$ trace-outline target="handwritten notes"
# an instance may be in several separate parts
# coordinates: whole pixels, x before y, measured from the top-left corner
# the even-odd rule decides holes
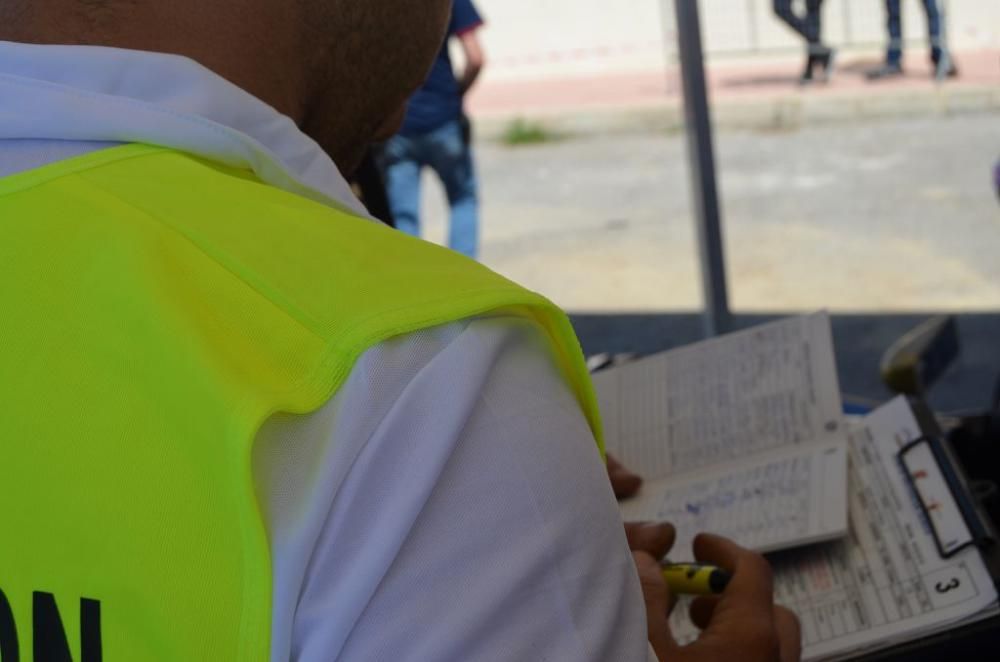
[[[821,445],[810,445],[791,452],[772,453],[735,466],[731,465],[677,479],[662,479],[646,486],[639,498],[624,503],[622,509],[625,519],[637,521],[671,521],[677,529],[676,554],[685,558],[691,553],[690,544],[696,534],[703,531],[720,532],[746,547],[763,552],[784,547],[822,541],[842,535],[846,527],[847,445],[836,443]]]
[[[647,480],[639,497],[622,505],[625,518],[671,520],[678,528],[678,549],[683,549],[700,530],[729,536],[744,545],[762,551],[826,540],[847,531],[847,441],[835,368],[829,316],[822,313],[792,318],[651,357],[598,374],[594,380],[605,424],[608,448],[627,465],[640,471]]]
[[[626,465],[641,468],[647,477],[657,478],[759,453],[768,449],[846,438],[828,314],[793,318],[664,353],[600,373],[594,377],[609,446]]]
[[[803,629],[803,660],[842,658],[863,651],[871,651],[952,627],[958,622],[974,620],[997,614],[997,592],[984,562],[977,549],[967,549],[951,559],[942,559],[906,485],[897,456],[902,445],[921,436],[918,425],[906,401],[900,398],[871,414],[850,437],[850,535],[836,542],[777,553],[770,557],[775,573],[775,600],[797,613]],[[682,605],[672,615],[672,632],[685,643],[698,636]]]

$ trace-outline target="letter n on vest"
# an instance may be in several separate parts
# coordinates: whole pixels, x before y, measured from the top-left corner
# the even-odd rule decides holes
[[[73,662],[63,623],[53,595],[49,593],[35,592],[33,596],[33,646],[35,662]],[[100,601],[83,598],[80,602],[81,662],[102,662],[102,655],[100,620]]]

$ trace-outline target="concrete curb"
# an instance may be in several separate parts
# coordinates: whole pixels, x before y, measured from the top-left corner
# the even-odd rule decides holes
[[[806,92],[796,92],[761,100],[725,100],[713,104],[714,125],[719,130],[752,130],[773,131],[794,130],[807,125],[830,125],[868,119],[939,117],[988,112],[1000,112],[1000,87],[989,85],[967,85],[957,86],[945,84],[926,89],[911,89],[867,95],[851,94],[838,95],[832,94],[811,95]],[[539,126],[554,135],[563,137],[653,132],[674,132],[683,129],[683,110],[678,99],[671,99],[659,104],[634,107],[598,107],[531,112],[530,108],[519,114],[481,116],[476,118],[477,135],[487,140],[499,141],[512,120],[520,118]]]

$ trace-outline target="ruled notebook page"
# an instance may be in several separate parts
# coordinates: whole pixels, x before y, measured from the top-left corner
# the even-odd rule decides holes
[[[780,321],[664,353],[596,374],[594,380],[605,428],[608,451],[647,480],[638,499],[623,503],[625,518],[668,520],[678,526],[679,543],[703,530],[726,535],[753,549],[770,550],[833,538],[847,531],[847,439],[837,378],[829,316],[819,313]]]
[[[676,527],[677,535],[673,554],[689,559],[691,542],[697,533],[704,531],[725,535],[744,547],[761,552],[831,540],[844,535],[847,530],[847,444],[837,441],[824,444],[810,444],[791,450],[781,449],[732,465],[695,472],[688,476],[662,479],[645,484],[639,497],[622,503],[622,515],[629,521],[669,521]]]

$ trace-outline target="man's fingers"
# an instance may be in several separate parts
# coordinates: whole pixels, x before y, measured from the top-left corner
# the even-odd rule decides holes
[[[781,662],[800,662],[802,649],[801,636],[801,628],[799,620],[795,614],[786,608],[779,606],[775,607],[774,622],[779,644]]]
[[[733,571],[741,560],[748,552],[729,539],[706,533],[701,533],[694,538],[693,549],[697,559],[715,564]]]
[[[633,555],[648,613],[654,616],[666,616],[668,612],[669,600],[669,589],[662,575],[661,566],[657,560],[644,552],[636,551]]]
[[[693,599],[689,609],[689,614],[692,621],[699,629],[703,630],[707,628],[711,620],[719,600],[718,596],[706,596]]]
[[[616,498],[623,499],[633,496],[637,493],[642,484],[641,477],[625,468],[616,458],[608,454],[606,460],[607,472]]]
[[[626,522],[624,526],[629,546],[632,551],[643,551],[658,560],[662,559],[672,547],[676,536],[676,532],[673,526],[667,523]]]
[[[720,566],[734,573],[722,595],[696,599],[692,604],[690,611],[691,620],[703,631],[696,645],[721,646],[739,654],[738,659],[778,659],[782,662],[799,662],[801,654],[801,632],[797,618],[789,610],[773,605],[773,581],[771,567],[762,556],[741,548],[733,542],[717,536],[702,534],[695,538],[693,546],[696,558],[700,561]],[[719,660],[729,656],[715,655]]]
[[[693,545],[695,557],[700,561],[717,565],[731,572],[733,576],[723,595],[727,598],[732,598],[733,607],[755,612],[770,611],[773,600],[773,579],[771,565],[760,555],[744,549],[727,539],[709,534],[700,534],[695,539]]]
[[[655,558],[642,551],[635,551],[633,556],[640,582],[646,609],[648,639],[659,659],[667,659],[677,647],[669,628],[668,616],[672,601],[660,564]]]

